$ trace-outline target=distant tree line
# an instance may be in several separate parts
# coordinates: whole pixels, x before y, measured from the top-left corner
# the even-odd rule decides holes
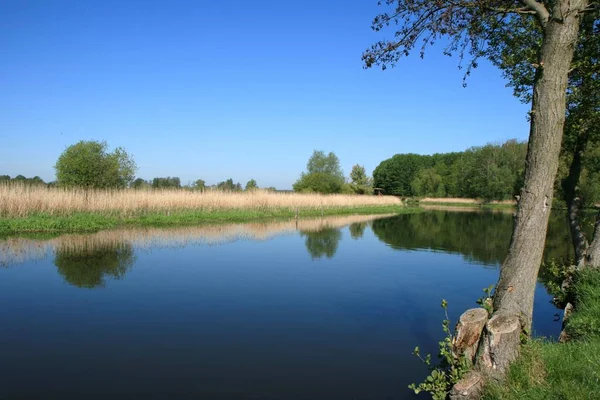
[[[0,184],[9,182],[16,183],[22,183],[28,185],[48,185],[43,179],[38,176],[34,176],[33,178],[28,178],[22,175],[18,175],[13,178],[8,175],[0,175]]]
[[[126,152],[124,148],[118,147],[112,151],[108,151],[108,146],[105,141],[91,141],[80,141],[66,148],[59,157],[55,165],[57,181],[48,183],[44,182],[39,176],[28,178],[20,174],[13,178],[8,175],[0,175],[0,184],[17,182],[25,184],[67,187],[122,189],[126,188],[139,189],[180,189],[200,191],[211,190],[217,190],[231,192],[251,191],[259,189],[256,179],[250,179],[243,188],[240,182],[235,183],[231,178],[213,185],[208,186],[204,180],[198,179],[183,186],[179,177],[156,177],[150,180],[135,177],[137,166],[132,156]],[[276,191],[273,186],[263,190]]]
[[[463,152],[427,155],[409,154],[398,154],[380,163],[373,173],[374,185],[388,194],[403,196],[451,197],[478,198],[489,200],[503,200],[512,199],[519,191],[522,186],[527,143],[510,140],[500,145],[490,144],[479,147],[473,147]]]
[[[427,155],[409,154],[398,154],[380,163],[373,173],[374,186],[383,189],[384,193],[398,196],[478,198],[486,200],[503,200],[514,199],[519,193],[523,185],[527,144],[513,139],[501,144],[488,144],[484,146],[470,148],[462,152]],[[578,189],[581,202],[586,206],[590,206],[600,201],[600,145],[591,144],[587,151],[587,156],[583,163]],[[560,185],[568,175],[572,156],[569,152],[564,152],[561,158],[558,174],[555,185],[555,202],[564,206],[564,185]]]

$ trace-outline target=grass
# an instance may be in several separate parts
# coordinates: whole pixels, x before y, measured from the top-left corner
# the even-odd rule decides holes
[[[277,193],[262,191],[231,193],[213,191],[201,192],[182,190],[96,190],[66,189],[7,184],[0,186],[0,236],[31,232],[90,232],[128,226],[173,226],[228,222],[244,222],[269,219],[284,219],[296,216],[307,217],[334,215],[398,213],[413,212],[417,209],[403,206],[399,198],[388,196],[328,195],[313,194]]]
[[[578,274],[573,285],[573,299],[575,303],[575,311],[566,323],[566,329],[572,341],[563,344],[544,340],[534,340],[524,346],[519,360],[511,367],[506,382],[502,384],[492,383],[487,386],[484,400],[500,400],[523,399],[529,400],[548,399],[552,400],[575,399],[600,399],[600,270],[589,270]]]

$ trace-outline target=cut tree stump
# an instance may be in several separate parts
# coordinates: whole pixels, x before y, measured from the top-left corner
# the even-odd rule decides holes
[[[476,400],[480,399],[483,390],[484,382],[483,376],[478,371],[470,371],[458,382],[453,386],[449,394],[449,398],[452,400]]]
[[[460,357],[460,355],[464,355],[466,360],[471,364],[474,362],[482,332],[488,319],[488,312],[482,308],[474,308],[466,311],[462,314],[456,327],[456,334],[453,340],[453,351],[456,358]]]
[[[509,315],[501,312],[496,314],[487,322],[485,334],[478,353],[477,367],[484,373],[495,379],[502,379],[510,364],[518,357],[521,338],[521,325],[518,317],[514,315]]]

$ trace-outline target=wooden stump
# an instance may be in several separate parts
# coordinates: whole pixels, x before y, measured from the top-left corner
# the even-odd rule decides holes
[[[487,322],[484,337],[478,353],[478,357],[477,364],[479,369],[493,378],[503,378],[511,362],[515,360],[519,353],[520,343],[521,325],[519,319],[516,315],[509,315],[501,312],[496,314]]]
[[[470,371],[458,382],[453,386],[449,394],[449,398],[452,400],[476,400],[480,399],[483,390],[484,382],[483,376],[478,371]]]
[[[453,340],[453,350],[455,357],[459,357],[460,355],[464,355],[466,360],[471,364],[474,362],[482,332],[488,319],[488,312],[482,308],[474,308],[468,310],[462,314],[456,327],[456,334]]]

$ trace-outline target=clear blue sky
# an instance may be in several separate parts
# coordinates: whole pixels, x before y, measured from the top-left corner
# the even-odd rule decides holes
[[[347,175],[353,164],[362,163],[369,173],[383,160],[397,153],[413,152],[423,154],[464,150],[469,147],[514,138],[527,139],[526,105],[520,104],[495,68],[484,62],[475,72],[464,89],[457,59],[443,56],[439,47],[430,50],[423,61],[416,54],[402,61],[394,70],[362,70],[361,53],[375,40],[393,35],[391,31],[376,33],[370,30],[370,21],[378,11],[377,0],[234,1],[26,0],[0,0],[0,174],[38,176],[48,181],[54,179],[54,163],[65,147],[80,140],[106,140],[111,148],[122,145],[137,160],[139,177],[179,176],[183,182],[201,178],[212,184],[230,177],[243,184],[254,177],[261,187],[289,188],[303,170],[313,149],[336,152]]]

